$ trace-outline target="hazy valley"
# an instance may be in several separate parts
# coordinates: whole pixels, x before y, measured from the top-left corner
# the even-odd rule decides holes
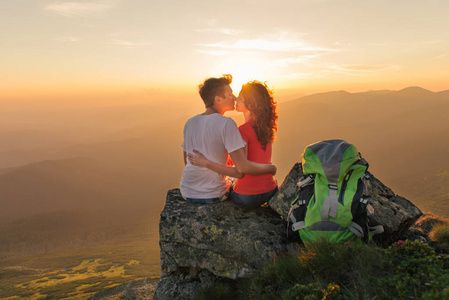
[[[133,274],[132,268],[128,270],[129,279],[145,277],[143,270],[148,269],[148,277],[158,275],[158,224],[167,189],[178,187],[183,165],[181,147],[182,129],[187,118],[203,110],[199,97],[180,102],[73,109],[0,109],[0,197],[0,274],[9,278],[24,276],[23,272],[11,274],[4,270],[46,252],[64,253],[79,249],[80,253],[94,252],[96,258],[108,256],[106,248],[122,245],[117,255],[131,260],[137,251],[148,251],[144,256],[140,253],[141,269]],[[339,138],[354,143],[370,164],[370,171],[398,194],[406,197],[422,209],[449,217],[449,120],[449,90],[436,93],[415,87],[398,91],[372,91],[363,93],[333,92],[310,95],[278,104],[279,128],[273,151],[273,163],[278,166],[277,178],[280,185],[294,163],[301,160],[302,151],[308,144],[324,139]],[[241,125],[243,118],[233,113],[236,122]],[[4,285],[0,290],[0,297],[6,291]]]

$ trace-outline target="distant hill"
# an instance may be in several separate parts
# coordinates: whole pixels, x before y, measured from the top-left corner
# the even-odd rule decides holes
[[[97,247],[107,243],[116,242],[125,237],[134,236],[151,236],[157,240],[157,230],[151,230],[150,221],[147,210],[129,209],[99,210],[94,210],[90,206],[83,209],[53,210],[53,211],[17,219],[13,221],[0,224],[0,261],[5,258],[15,257],[35,253],[61,251],[79,248]],[[151,248],[157,248],[156,244]]]
[[[10,231],[18,224],[40,223],[47,216],[58,219],[61,212],[90,211],[90,217],[103,220],[85,225],[97,228],[108,222],[113,226],[131,224],[132,218],[146,218],[152,225],[147,229],[157,232],[157,226],[167,190],[178,187],[183,167],[181,144],[183,125],[189,117],[202,111],[201,103],[197,98],[192,106],[189,102],[171,109],[160,104],[154,112],[150,106],[99,108],[62,113],[55,117],[50,110],[35,115],[31,112],[10,114],[0,113],[5,118],[0,120],[0,135],[16,142],[0,149],[0,162],[9,167],[0,169],[0,224]],[[309,144],[325,139],[340,138],[353,143],[368,161],[373,174],[399,194],[413,201],[422,209],[449,216],[449,107],[449,90],[436,93],[417,87],[411,87],[398,91],[371,91],[360,93],[341,91],[314,94],[279,104],[279,129],[273,150],[273,161],[278,167],[277,179],[280,185],[295,162],[300,161],[303,149]],[[232,114],[239,125],[244,121],[240,115]],[[51,131],[53,135],[41,141],[40,137]],[[39,123],[32,135],[27,130]],[[28,132],[23,137],[20,132]],[[32,136],[36,139],[26,141]],[[27,126],[27,117],[31,117]]]
[[[118,169],[114,169],[91,158],[84,158],[78,157],[64,160],[51,160],[39,162],[15,168],[4,174],[0,175],[0,200],[2,209],[0,218],[4,221],[51,211],[84,208],[88,208],[97,210],[103,207],[107,209],[108,206],[117,205],[117,188],[129,190],[125,181],[121,176],[122,172]]]
[[[170,129],[160,130],[154,126],[154,132],[149,132],[143,137],[118,141],[74,146],[51,152],[55,159],[36,162],[13,168],[0,169],[0,223],[37,214],[60,210],[86,208],[105,211],[129,207],[137,209],[146,209],[154,212],[154,218],[158,218],[158,214],[162,206],[166,190],[178,185],[180,173],[182,169],[181,134],[182,129],[176,128],[177,134]]]
[[[179,123],[183,123],[189,116],[202,109],[201,102],[187,99],[183,99],[178,102],[153,101],[149,104],[139,104],[71,109],[39,109],[35,108],[16,110],[5,110],[0,106],[0,163],[0,168],[13,167],[43,160],[49,160],[71,157],[64,154],[66,149],[70,147],[121,141],[145,137],[157,131],[166,129],[170,131]],[[186,106],[186,102],[191,102]]]
[[[448,91],[436,93],[417,87],[411,87],[398,91],[389,91],[357,93],[350,93],[343,91],[316,94],[279,104],[279,126],[278,137],[274,147],[273,162],[278,163],[279,175],[286,174],[294,162],[300,160],[303,149],[309,144],[324,139],[341,138],[355,144],[370,164],[370,170],[396,192],[416,202],[421,208],[449,216],[449,207],[446,203],[449,198],[449,176],[446,175],[449,169],[449,95]]]
[[[163,207],[166,191],[178,185],[182,169],[182,154],[178,135],[167,130],[149,133],[144,137],[112,142],[73,146],[54,152],[55,157],[70,157],[62,159],[45,160],[16,167],[0,169],[0,257],[7,256],[97,246],[125,236],[133,236],[137,233],[145,232],[157,237],[159,216]],[[56,225],[49,229],[45,229],[48,222]],[[157,246],[157,238],[153,245]],[[144,229],[140,224],[146,224]]]

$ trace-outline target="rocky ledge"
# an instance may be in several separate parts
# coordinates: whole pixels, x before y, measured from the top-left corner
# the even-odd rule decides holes
[[[165,207],[160,218],[161,279],[153,299],[191,299],[199,288],[213,285],[219,282],[233,282],[250,276],[277,255],[295,249],[299,244],[299,235],[293,234],[287,240],[287,224],[286,219],[291,201],[295,198],[296,184],[302,175],[301,164],[296,163],[281,186],[278,193],[269,201],[269,207],[262,207],[252,210],[245,210],[228,201],[215,204],[191,204],[183,201],[179,189],[168,190]],[[384,225],[385,232],[375,237],[375,241],[380,245],[386,245],[400,238],[422,214],[418,208],[405,198],[396,195],[371,174],[371,183],[368,188],[369,200],[374,211],[369,215],[369,225]]]
[[[215,204],[191,204],[182,199],[179,189],[175,189],[168,192],[165,206],[160,219],[161,277],[154,299],[190,299],[195,291],[200,286],[210,285],[222,280],[235,280],[251,276],[255,271],[278,254],[288,249],[290,244],[287,240],[285,223],[278,214],[268,207],[261,207],[255,210],[247,211],[235,205],[231,201],[227,201]]]

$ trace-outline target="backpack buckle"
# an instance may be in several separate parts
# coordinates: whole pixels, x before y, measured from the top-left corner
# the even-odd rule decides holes
[[[330,184],[328,185],[329,189],[335,190],[339,189],[338,188],[336,184]]]
[[[308,176],[302,180],[297,183],[298,188],[301,189],[303,187],[313,183],[313,178],[314,180],[313,176],[309,176],[311,175]]]

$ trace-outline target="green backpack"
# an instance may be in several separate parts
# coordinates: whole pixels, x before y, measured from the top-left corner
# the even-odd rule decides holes
[[[383,232],[382,226],[377,226],[370,231],[367,219],[367,201],[365,193],[369,178],[367,173],[368,163],[361,156],[355,146],[343,140],[327,140],[310,145],[304,150],[302,165],[303,171],[306,176],[298,184],[298,197],[292,202],[288,218],[292,223],[292,231],[299,231],[300,238],[305,243],[324,239],[334,243],[361,240],[366,241],[374,234]]]

